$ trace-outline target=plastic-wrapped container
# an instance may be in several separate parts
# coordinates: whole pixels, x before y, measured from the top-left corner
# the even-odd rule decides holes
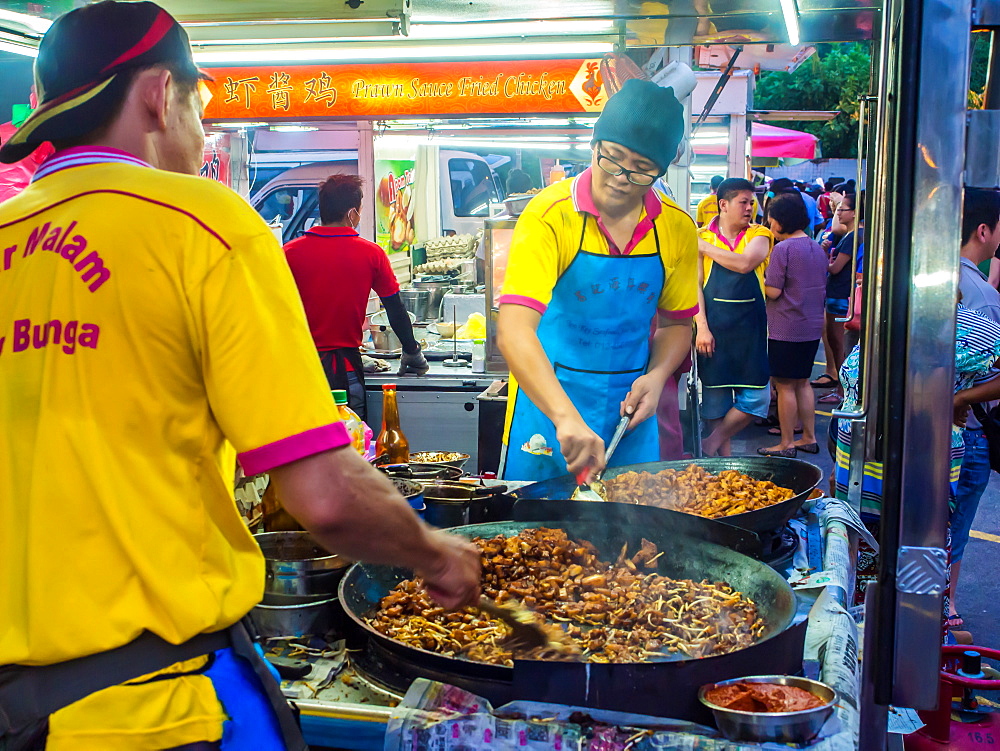
[[[359,416],[348,406],[348,395],[346,390],[334,390],[332,393],[342,420],[346,427],[351,438],[351,444],[360,455],[365,456],[367,445],[365,433],[366,426]]]

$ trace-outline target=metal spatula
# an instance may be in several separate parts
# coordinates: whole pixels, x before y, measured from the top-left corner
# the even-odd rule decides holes
[[[589,470],[586,469],[576,476],[578,486],[571,495],[571,500],[603,502],[608,500],[607,491],[601,479],[605,470],[601,471],[594,476],[589,483],[585,482]],[[632,414],[630,413],[623,416],[619,422],[606,452],[605,461],[605,469],[613,454],[620,442],[630,422]]]
[[[555,644],[535,620],[531,612],[522,605],[516,604],[502,606],[482,595],[477,606],[482,611],[502,621],[511,628],[511,633],[507,640],[508,643],[526,649],[555,646]]]

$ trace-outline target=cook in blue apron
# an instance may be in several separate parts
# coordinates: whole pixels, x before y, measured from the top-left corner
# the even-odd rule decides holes
[[[620,419],[621,405],[636,379],[645,373],[650,359],[650,331],[657,314],[657,301],[665,280],[659,237],[654,223],[655,255],[607,255],[588,252],[582,246],[589,217],[584,213],[579,250],[554,287],[551,300],[537,328],[537,335],[559,382],[587,425],[608,444]],[[554,424],[521,389],[517,391],[511,420],[503,477],[510,480],[542,480],[567,474],[567,466],[560,449]],[[626,433],[612,459],[611,466],[659,461],[659,446],[656,420],[647,419]],[[623,281],[618,285],[603,284],[600,294],[590,292],[595,281],[615,278]],[[640,285],[655,294],[635,294]]]

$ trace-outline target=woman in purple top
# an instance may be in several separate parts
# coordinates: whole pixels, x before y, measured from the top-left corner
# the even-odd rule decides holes
[[[781,440],[777,445],[758,449],[760,455],[794,457],[798,450],[817,454],[819,449],[815,434],[815,400],[809,380],[824,325],[824,303],[827,278],[827,256],[820,246],[804,232],[810,220],[800,195],[783,194],[776,197],[769,207],[768,222],[777,242],[771,254],[765,277],[768,329],[768,356],[772,380],[776,388]],[[794,434],[797,423],[802,425],[802,438],[796,442]]]

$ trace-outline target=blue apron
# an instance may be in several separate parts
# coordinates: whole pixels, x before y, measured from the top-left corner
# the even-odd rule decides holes
[[[655,224],[653,228],[657,251],[654,255],[612,256],[587,252],[582,248],[587,222],[586,214],[577,255],[555,285],[551,301],[538,326],[537,335],[563,389],[589,427],[608,444],[620,419],[620,406],[635,379],[646,372],[650,354],[650,334],[665,276]],[[506,480],[540,481],[568,473],[553,424],[520,388],[515,397],[503,475]],[[626,433],[612,460],[612,466],[656,461],[660,458],[656,420],[650,418]],[[552,455],[530,453],[522,449],[534,435],[541,435]]]
[[[704,387],[762,387],[768,385],[770,374],[767,352],[766,306],[758,277],[754,271],[743,274],[727,269],[720,264],[714,263],[704,288],[705,312],[709,327],[715,339],[715,351],[711,358],[698,354],[698,375]]]

